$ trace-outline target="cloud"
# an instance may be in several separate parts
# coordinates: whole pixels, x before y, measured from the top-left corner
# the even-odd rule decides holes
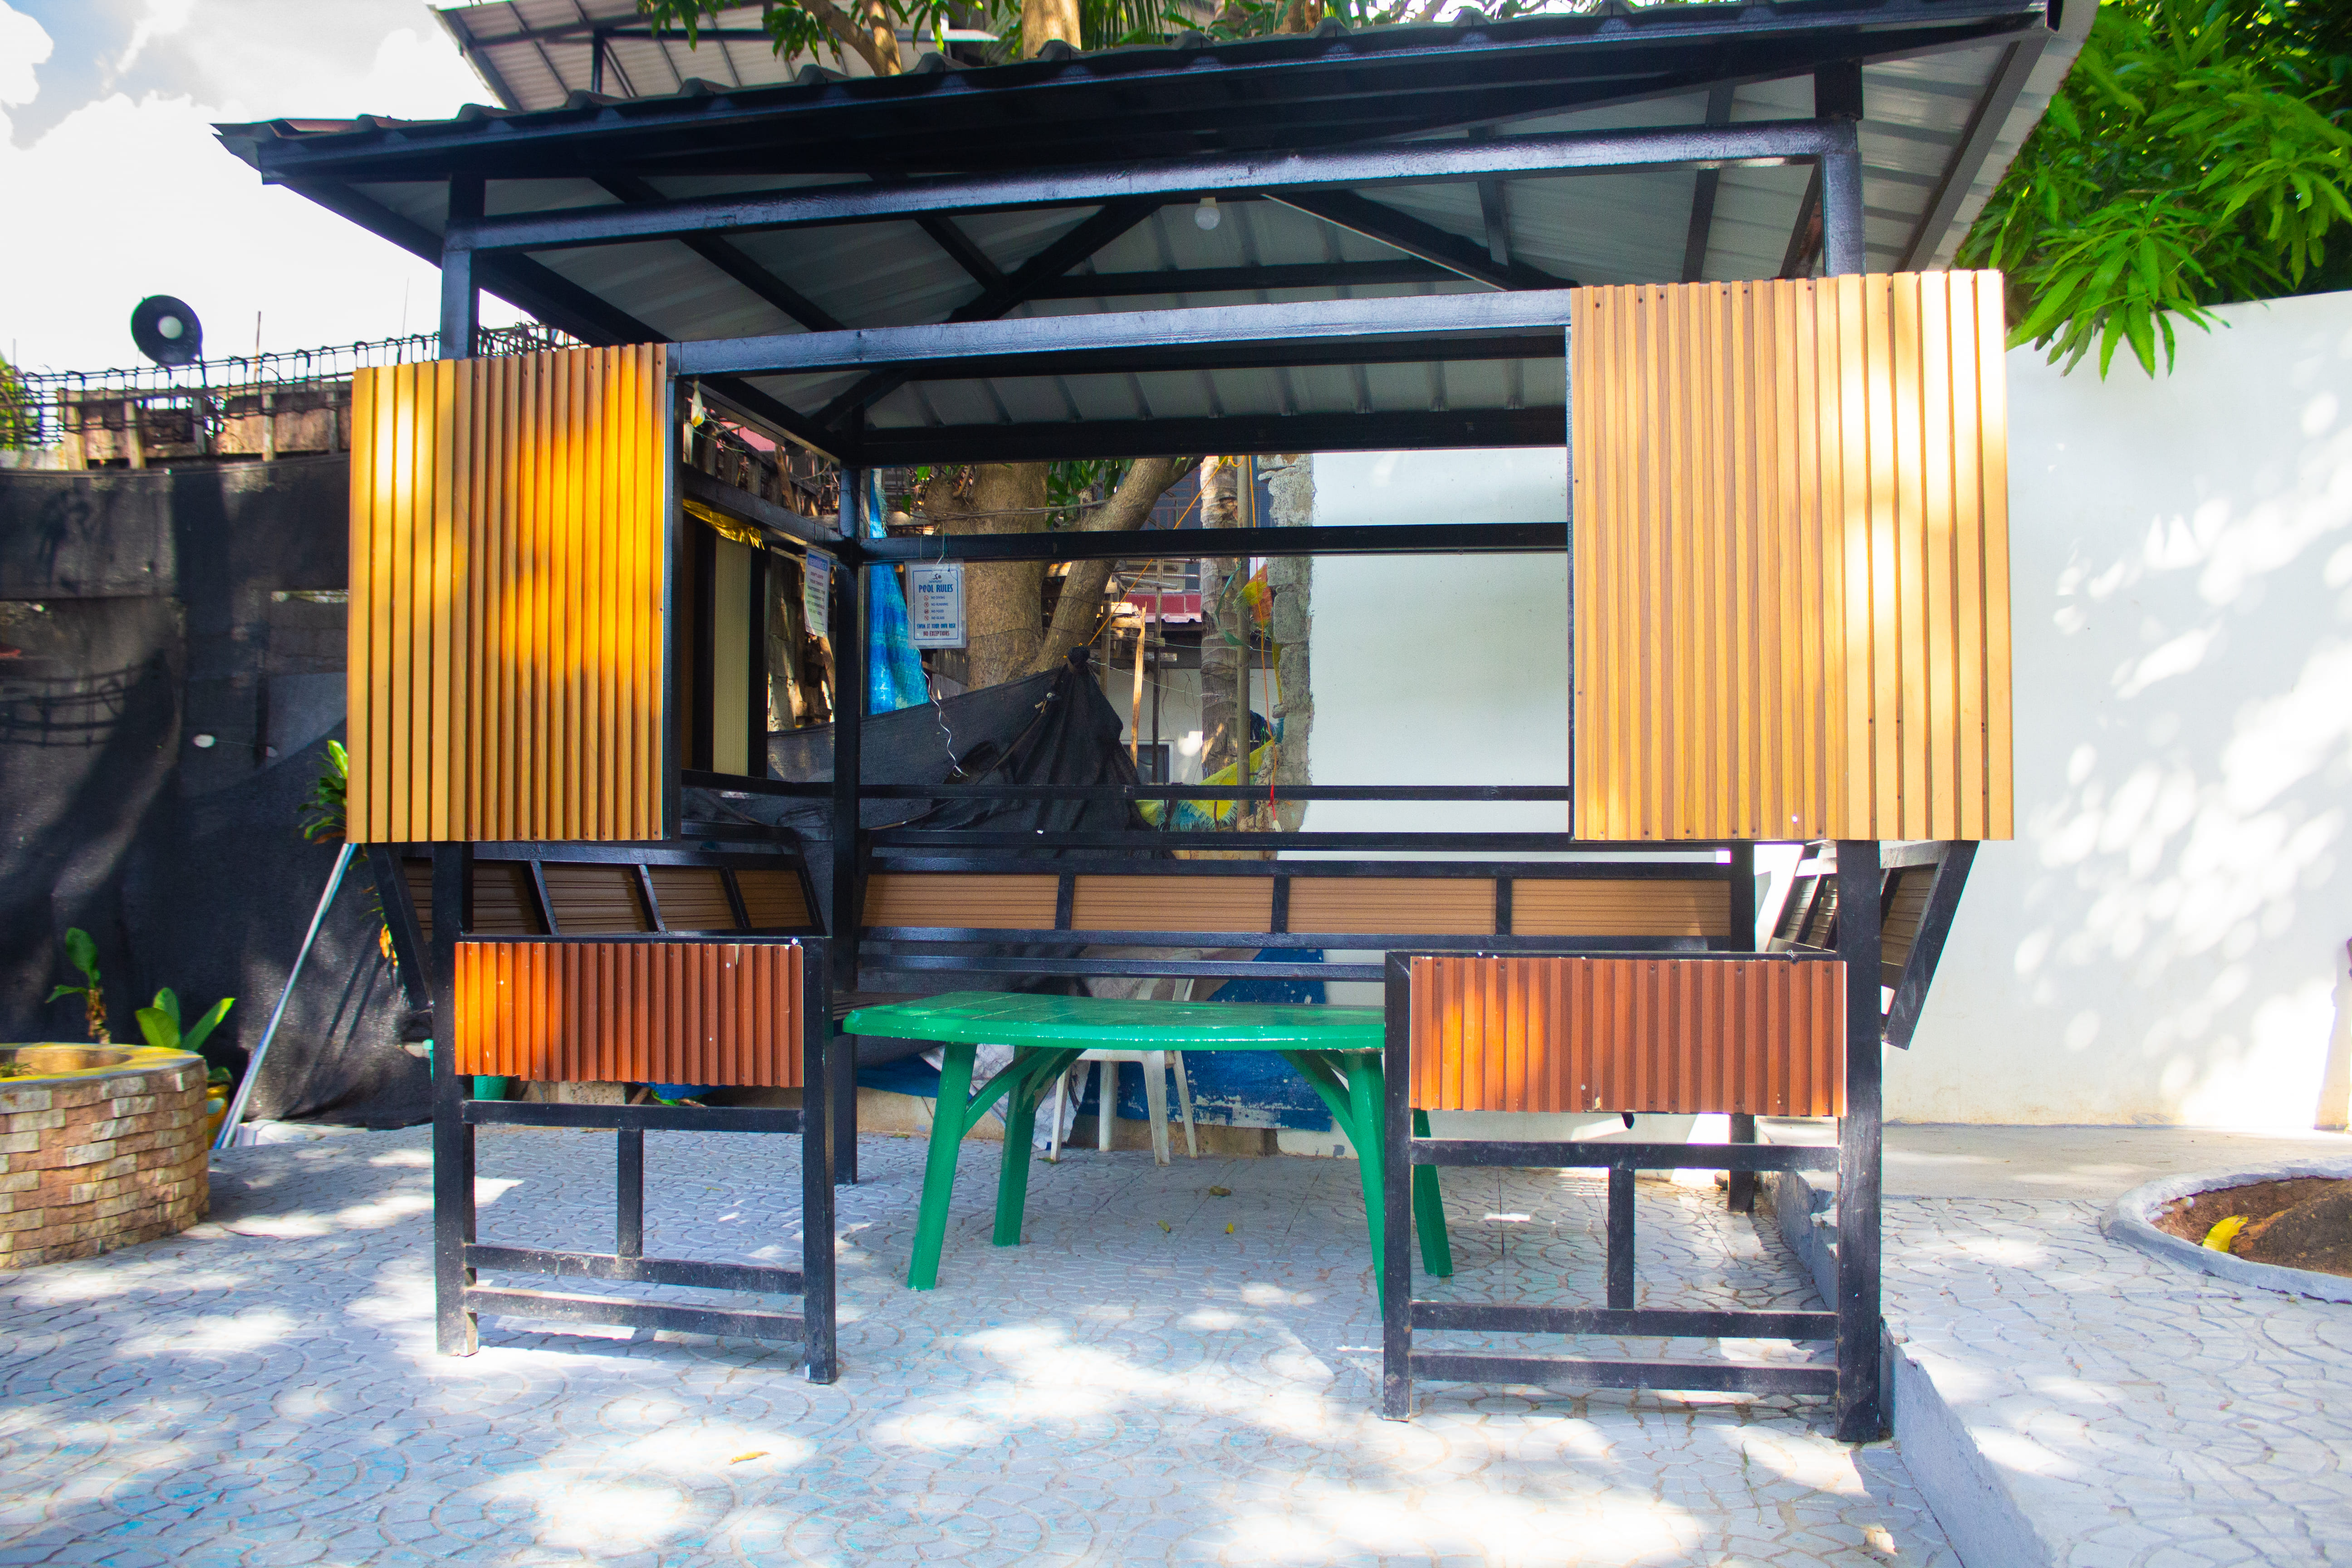
[[[268,186],[215,140],[213,123],[296,116],[442,117],[487,96],[449,40],[415,26],[416,6],[345,0],[330,6],[268,0],[158,0],[135,18],[117,12],[109,29],[61,34],[72,57],[51,59],[49,32],[0,1],[0,103],[29,103],[38,64],[46,126],[20,148],[0,113],[0,184],[16,212],[48,215],[0,250],[0,352],[33,368],[96,370],[139,362],[128,332],[129,313],[141,297],[164,291],[188,300],[205,323],[208,356],[251,352],[258,311],[263,345],[271,351],[321,346],[431,330],[438,309],[434,268],[288,191]],[[96,91],[89,56],[113,58],[121,86]],[[78,104],[56,102],[61,81],[83,94]],[[487,303],[486,321],[513,321],[516,312]]]
[[[32,102],[39,90],[35,68],[49,59],[55,47],[47,32],[33,18],[0,2],[0,106],[20,106]]]

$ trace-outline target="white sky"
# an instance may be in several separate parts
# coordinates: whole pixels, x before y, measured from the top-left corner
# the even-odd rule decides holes
[[[434,328],[438,288],[432,268],[287,191],[270,188],[214,138],[212,123],[292,117],[448,117],[467,102],[494,102],[422,0],[0,0],[0,209],[8,215],[0,256],[0,353],[33,368],[92,370],[143,363],[129,338],[129,315],[140,298],[160,292],[183,298],[203,321],[207,358],[251,352],[259,311],[261,346],[273,351],[341,343]],[[485,321],[513,321],[520,314],[486,299]]]

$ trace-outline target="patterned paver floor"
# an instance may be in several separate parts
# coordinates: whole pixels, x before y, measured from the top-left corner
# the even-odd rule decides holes
[[[804,1383],[788,1349],[667,1334],[560,1334],[492,1319],[472,1359],[432,1353],[428,1150],[423,1130],[232,1151],[216,1158],[213,1219],[180,1238],[0,1278],[0,1563],[1953,1563],[1895,1449],[1834,1443],[1817,1401],[1424,1387],[1414,1422],[1377,1419],[1377,1320],[1353,1163],[1294,1158],[1151,1164],[1147,1154],[1079,1152],[1033,1177],[1027,1247],[987,1246],[995,1147],[967,1144],[940,1289],[903,1289],[922,1151],[909,1140],[867,1139],[865,1183],[843,1194],[843,1378],[831,1387]],[[680,1134],[649,1139],[648,1248],[677,1257],[796,1258],[796,1142]],[[1534,1285],[1600,1298],[1601,1184],[1578,1175],[1463,1173],[1447,1189],[1462,1295]],[[1777,1240],[1706,1193],[1643,1183],[1639,1203],[1644,1303],[1808,1304],[1811,1295]],[[484,1239],[609,1247],[610,1135],[499,1130],[481,1138]],[[1675,1353],[1762,1357],[1770,1346],[1683,1343]]]
[[[2352,1307],[2233,1285],[2108,1239],[2097,1228],[2103,1205],[2075,1200],[1977,1199],[1888,1201],[1885,1310],[1895,1339],[1934,1377],[1937,1394],[2014,1499],[2014,1516],[2039,1540],[2008,1546],[2013,1558],[2088,1568],[2205,1568],[2209,1565],[2352,1563]]]

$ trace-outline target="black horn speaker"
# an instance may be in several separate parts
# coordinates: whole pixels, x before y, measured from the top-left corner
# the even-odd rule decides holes
[[[192,363],[201,357],[202,326],[194,311],[180,299],[159,294],[143,299],[133,310],[131,325],[133,341],[141,352],[159,365],[176,366]]]

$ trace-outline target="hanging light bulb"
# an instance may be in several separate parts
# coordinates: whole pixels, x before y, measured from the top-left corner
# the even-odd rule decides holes
[[[1220,225],[1222,216],[1219,210],[1216,197],[1203,195],[1196,208],[1194,217],[1197,226],[1203,231],[1213,231]]]

